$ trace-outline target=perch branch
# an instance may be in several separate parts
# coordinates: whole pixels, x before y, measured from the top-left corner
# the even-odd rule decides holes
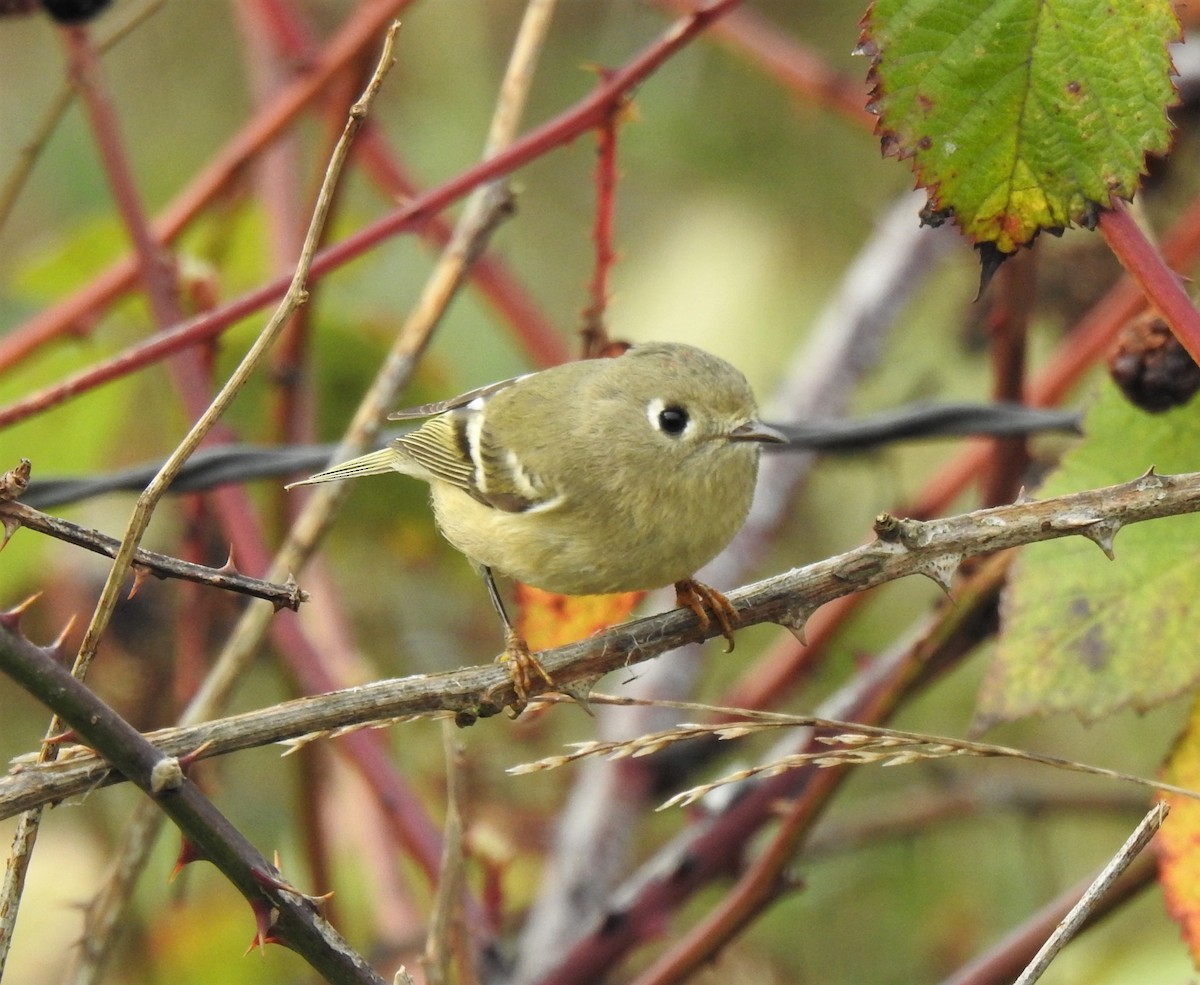
[[[964,558],[1076,534],[1108,544],[1118,528],[1130,523],[1200,511],[1200,472],[1161,477],[1152,471],[1128,483],[1039,501],[1019,503],[928,522],[882,518],[876,525],[882,536],[869,544],[803,568],[798,568],[729,593],[741,625],[775,621],[800,629],[807,615],[825,602],[913,574],[923,574],[946,586],[958,563]],[[495,714],[516,698],[505,668],[493,664],[437,674],[386,680],[296,700],[191,727],[161,730],[148,736],[163,752],[174,755],[196,752],[202,758],[271,743],[327,735],[411,717],[453,715],[461,726]],[[620,625],[601,634],[537,655],[559,686],[589,682],[682,645],[712,636],[718,630],[701,628],[691,610],[679,609]],[[0,781],[0,819],[21,810],[78,794],[109,780],[103,762],[80,750],[54,766],[19,766]]]

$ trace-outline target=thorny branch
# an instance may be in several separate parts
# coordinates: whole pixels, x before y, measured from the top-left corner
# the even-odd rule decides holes
[[[1130,523],[1200,511],[1200,472],[1165,477],[1152,471],[1125,484],[1032,502],[1024,502],[927,522],[882,517],[877,523],[878,538],[874,542],[817,563],[778,575],[727,594],[743,625],[777,621],[801,633],[806,616],[824,602],[912,574],[923,574],[947,588],[958,564],[966,558],[1075,534],[1086,536],[1109,553],[1117,530]],[[206,757],[271,743],[325,735],[404,718],[453,715],[461,726],[495,714],[515,699],[506,670],[495,664],[437,674],[391,679],[301,699],[191,727],[163,730],[148,736],[163,752]],[[701,629],[690,610],[678,609],[630,622],[584,640],[538,654],[559,687],[579,691],[608,672],[639,663],[686,643],[712,636],[717,629]],[[19,767],[0,780],[0,819],[33,805],[55,802],[113,780],[102,761],[79,750],[55,766]]]
[[[286,608],[296,611],[309,596],[293,581],[280,584],[248,576],[237,571],[231,561],[221,568],[213,568],[139,548],[133,555],[132,564],[136,579],[148,572],[160,578],[176,578],[263,599],[272,603],[276,609]],[[0,521],[5,531],[5,543],[17,528],[23,527],[110,558],[115,558],[121,541],[93,529],[42,512],[18,502],[0,502]]]

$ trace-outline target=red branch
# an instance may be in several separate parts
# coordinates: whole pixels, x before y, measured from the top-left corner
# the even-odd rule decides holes
[[[92,131],[117,209],[133,244],[138,276],[147,297],[156,326],[169,325],[182,317],[178,299],[178,288],[173,259],[163,250],[149,226],[119,131],[117,116],[104,82],[101,64],[86,27],[82,25],[64,26],[60,33],[66,47],[72,76],[86,108]]]
[[[1167,265],[1157,250],[1134,221],[1123,201],[1115,200],[1112,208],[1101,214],[1099,228],[1109,246],[1130,275],[1137,281],[1148,301],[1158,309],[1177,339],[1196,362],[1200,364],[1200,314],[1184,290],[1177,275]]]
[[[171,242],[208,203],[239,174],[242,168],[266,145],[273,141],[311,102],[325,94],[332,79],[359,58],[364,48],[375,43],[395,14],[412,0],[376,0],[361,5],[325,47],[323,54],[307,75],[286,87],[230,140],[214,160],[183,190],[152,225],[153,238],[160,243]],[[0,338],[0,370],[8,369],[53,339],[70,332],[80,333],[97,318],[99,312],[134,284],[138,274],[133,258],[126,257],[114,264],[79,291]]]
[[[589,289],[591,301],[583,313],[582,339],[584,356],[588,358],[602,355],[607,347],[608,337],[605,315],[609,294],[609,276],[616,257],[613,249],[616,171],[616,138],[621,112],[620,104],[610,113],[597,130],[596,211],[593,232],[596,253],[593,274]],[[601,78],[606,78],[608,74],[602,71]]]
[[[723,13],[737,6],[743,0],[719,0],[672,25],[662,36],[573,107],[540,126],[502,152],[437,186],[339,243],[322,251],[314,260],[310,274],[310,284],[393,236],[420,228],[434,216],[478,186],[506,174],[599,125],[622,104],[628,93]],[[110,360],[0,409],[0,428],[11,425],[87,390],[199,343],[213,339],[242,318],[281,298],[291,280],[282,276],[212,312],[200,316],[129,349]]]

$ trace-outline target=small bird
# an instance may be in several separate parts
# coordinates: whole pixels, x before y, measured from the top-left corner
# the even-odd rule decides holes
[[[493,571],[556,594],[577,595],[631,592],[675,584],[678,606],[687,605],[707,627],[710,608],[732,650],[735,610],[722,594],[691,577],[729,543],[745,521],[754,491],[761,442],[786,442],[784,435],[759,421],[753,396],[745,377],[726,361],[688,344],[654,343],[635,346],[619,356],[572,362],[486,386],[448,400],[392,414],[389,419],[429,418],[422,426],[394,440],[387,448],[351,460],[288,487],[397,471],[429,483],[435,520],[446,539],[477,566],[505,629],[505,654],[517,697],[523,705],[536,677],[554,683],[511,624],[493,579]]]

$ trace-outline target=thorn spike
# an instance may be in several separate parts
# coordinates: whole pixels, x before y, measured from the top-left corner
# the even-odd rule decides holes
[[[962,561],[962,557],[955,554],[944,554],[930,559],[917,568],[917,573],[924,575],[933,581],[944,591],[946,595],[950,597],[954,576]]]
[[[808,621],[815,610],[807,607],[794,607],[778,620],[778,624],[786,627],[803,647],[808,645],[806,630]]]
[[[3,539],[0,543],[0,551],[4,548],[15,533],[21,527],[21,523],[17,518],[10,516],[5,516],[2,521],[4,532]]]
[[[198,861],[202,861],[204,857],[196,847],[194,843],[186,838],[182,838],[175,865],[168,877],[168,882],[172,883],[183,869],[187,865]]]
[[[278,916],[278,911],[265,899],[250,900],[250,906],[254,914],[256,931],[251,943],[245,954],[257,948],[264,952],[267,944],[278,942],[278,938],[271,935],[270,931]]]
[[[133,576],[133,582],[125,601],[132,600],[137,594],[150,572],[147,568],[135,564],[132,566]]]
[[[0,613],[0,625],[15,633],[19,631],[20,619],[24,614],[41,596],[40,592],[30,596],[12,608]]]
[[[69,654],[66,644],[66,640],[73,630],[77,620],[77,616],[72,614],[65,625],[56,638],[46,649],[50,654],[52,658],[59,662],[65,661]]]
[[[1081,529],[1080,534],[1096,544],[1109,560],[1115,560],[1115,554],[1113,548],[1113,544],[1115,536],[1122,526],[1120,522],[1115,520],[1103,520]]]

